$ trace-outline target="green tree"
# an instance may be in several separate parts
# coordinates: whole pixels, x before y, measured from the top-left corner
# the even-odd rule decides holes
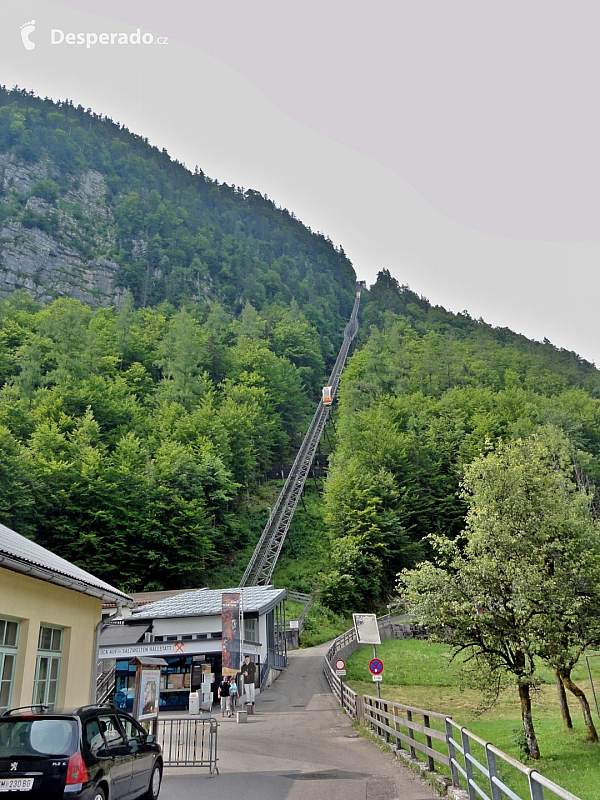
[[[161,389],[165,396],[181,404],[188,411],[195,406],[204,393],[209,389],[210,383],[208,375],[202,373],[201,364],[203,353],[197,324],[187,310],[181,309],[171,321],[169,331],[161,346],[161,358],[156,362],[163,374],[163,381]]]
[[[433,637],[452,646],[455,654],[466,651],[471,659],[485,667],[491,677],[510,676],[518,688],[524,730],[529,756],[538,759],[540,754],[531,711],[531,688],[536,682],[536,658],[542,653],[552,661],[566,644],[553,633],[558,619],[576,617],[587,630],[597,622],[586,617],[591,609],[587,596],[600,593],[600,553],[597,529],[590,511],[590,497],[572,482],[571,448],[563,433],[548,425],[528,438],[499,444],[495,451],[475,459],[466,469],[462,489],[469,506],[464,534],[454,541],[434,536],[432,543],[437,561],[401,574],[398,587],[421,623],[427,626]]]

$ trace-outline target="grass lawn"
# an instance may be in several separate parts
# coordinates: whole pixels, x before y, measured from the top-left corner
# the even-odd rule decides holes
[[[286,618],[289,622],[290,619],[297,619],[302,613],[305,607],[305,603],[298,601],[294,601],[287,599],[285,604],[285,608]]]
[[[384,663],[383,681],[381,685],[381,697],[409,705],[447,714],[474,733],[518,759],[520,755],[517,737],[521,727],[519,699],[515,688],[505,691],[493,709],[481,713],[481,694],[462,684],[459,663],[449,663],[449,649],[444,646],[416,640],[387,640],[377,647],[377,654]],[[533,700],[534,722],[542,756],[541,761],[532,765],[547,777],[584,800],[600,800],[600,744],[591,744],[586,739],[579,704],[572,695],[567,695],[575,728],[569,732],[564,729],[560,715],[553,675],[549,670],[541,670],[542,683]],[[368,664],[373,655],[372,646],[363,646],[347,660],[347,681],[352,689],[362,694],[376,695],[376,689],[368,671]],[[593,701],[585,660],[573,672],[573,679],[583,688],[592,707]],[[509,769],[502,776],[510,787],[525,796],[526,783],[515,770]],[[600,658],[591,660],[596,690],[600,690]],[[596,724],[600,729],[600,721],[592,708]],[[475,758],[482,756],[474,751]]]

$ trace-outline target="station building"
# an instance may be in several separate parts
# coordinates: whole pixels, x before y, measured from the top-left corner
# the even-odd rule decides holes
[[[104,601],[126,606],[132,602],[129,596],[23,536],[0,524],[0,714],[12,707],[44,704],[52,707],[75,706],[89,703],[95,696],[96,654]]]
[[[179,710],[188,708],[190,691],[199,691],[205,675],[211,675],[213,700],[215,700],[222,673],[223,593],[241,592],[241,603],[242,657],[248,654],[257,667],[257,690],[269,684],[286,665],[285,610],[286,590],[265,586],[254,586],[241,589],[204,589],[182,591],[138,607],[118,625],[107,624],[102,631],[100,641],[100,656],[107,672],[115,667],[115,703],[129,709],[133,702],[136,666],[133,659],[141,657],[158,657],[167,661],[161,672],[160,710]]]

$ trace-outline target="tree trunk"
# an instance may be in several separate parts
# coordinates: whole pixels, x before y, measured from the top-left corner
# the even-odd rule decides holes
[[[527,684],[521,685],[520,683],[518,688],[520,700],[523,726],[530,758],[537,760],[541,758],[539,747],[536,736],[532,716],[530,690],[530,686]]]
[[[583,716],[588,740],[596,742],[599,738],[593,722],[589,704],[585,694],[582,689],[571,680],[571,669],[562,669],[559,673],[564,686],[577,697],[581,706]]]
[[[573,728],[572,718],[571,717],[566,695],[565,687],[561,679],[558,668],[554,667],[554,672],[558,694],[560,710],[565,728],[569,729]]]

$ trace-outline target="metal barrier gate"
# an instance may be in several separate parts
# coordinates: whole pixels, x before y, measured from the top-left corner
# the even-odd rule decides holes
[[[220,773],[217,765],[218,721],[214,718],[208,716],[203,718],[185,718],[159,719],[156,728],[156,741],[162,747],[164,767],[191,767],[208,768],[208,778]]]

